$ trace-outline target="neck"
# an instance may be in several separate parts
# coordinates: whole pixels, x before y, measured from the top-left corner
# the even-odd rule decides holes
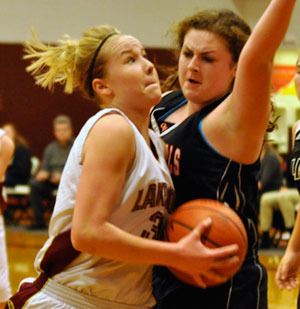
[[[149,111],[131,110],[125,109],[125,111],[122,107],[118,106],[110,106],[116,108],[122,111],[133,123],[145,139],[147,141],[148,145],[150,140],[149,135],[149,122],[150,120]]]

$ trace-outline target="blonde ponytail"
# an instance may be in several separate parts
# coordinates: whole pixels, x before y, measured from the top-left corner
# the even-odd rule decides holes
[[[33,61],[26,69],[35,79],[37,84],[44,88],[51,90],[54,88],[54,84],[57,83],[65,85],[64,90],[67,93],[72,93],[75,88],[79,86],[74,78],[76,67],[76,56],[78,49],[79,42],[75,40],[72,40],[66,35],[63,40],[58,41],[58,45],[54,46],[46,45],[39,40],[35,31],[33,29],[32,34],[32,39],[24,44],[26,54],[23,59],[29,59]]]
[[[37,84],[52,91],[56,83],[64,85],[64,92],[70,93],[79,88],[87,98],[94,98],[90,94],[86,82],[89,66],[98,47],[106,36],[110,33],[120,33],[117,29],[108,25],[102,25],[97,27],[93,27],[84,32],[83,37],[79,40],[73,40],[66,34],[62,40],[59,40],[57,45],[53,46],[42,43],[37,36],[36,32],[32,29],[32,36],[31,40],[24,43],[24,48],[25,54],[23,58],[31,61],[31,63],[26,69],[34,78]],[[95,71],[99,73],[99,65],[101,72],[103,63],[98,55],[96,55],[95,66]]]

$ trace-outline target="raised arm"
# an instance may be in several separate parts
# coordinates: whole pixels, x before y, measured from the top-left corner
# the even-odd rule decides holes
[[[271,77],[272,69],[272,61],[275,53],[286,33],[296,0],[272,0],[262,16],[259,20],[242,51],[237,66],[235,82],[232,93],[220,107],[211,115],[211,119],[216,122],[219,127],[219,132],[223,132],[222,137],[217,143],[219,150],[234,160],[244,163],[251,163],[258,158],[264,137],[269,118],[270,108]],[[235,144],[230,150],[228,144]]]

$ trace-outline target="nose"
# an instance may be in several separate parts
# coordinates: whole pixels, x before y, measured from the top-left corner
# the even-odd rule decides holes
[[[189,69],[193,71],[198,72],[200,69],[200,65],[198,60],[196,56],[194,56],[190,61],[188,65],[188,69]]]
[[[155,69],[154,65],[149,59],[145,58],[144,57],[145,61],[146,71],[148,74],[151,74]]]

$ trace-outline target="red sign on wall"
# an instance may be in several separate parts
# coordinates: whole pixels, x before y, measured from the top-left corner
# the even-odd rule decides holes
[[[281,88],[288,85],[293,79],[295,75],[296,71],[296,70],[295,66],[291,65],[274,65],[273,69],[272,78],[273,91],[276,92]]]

